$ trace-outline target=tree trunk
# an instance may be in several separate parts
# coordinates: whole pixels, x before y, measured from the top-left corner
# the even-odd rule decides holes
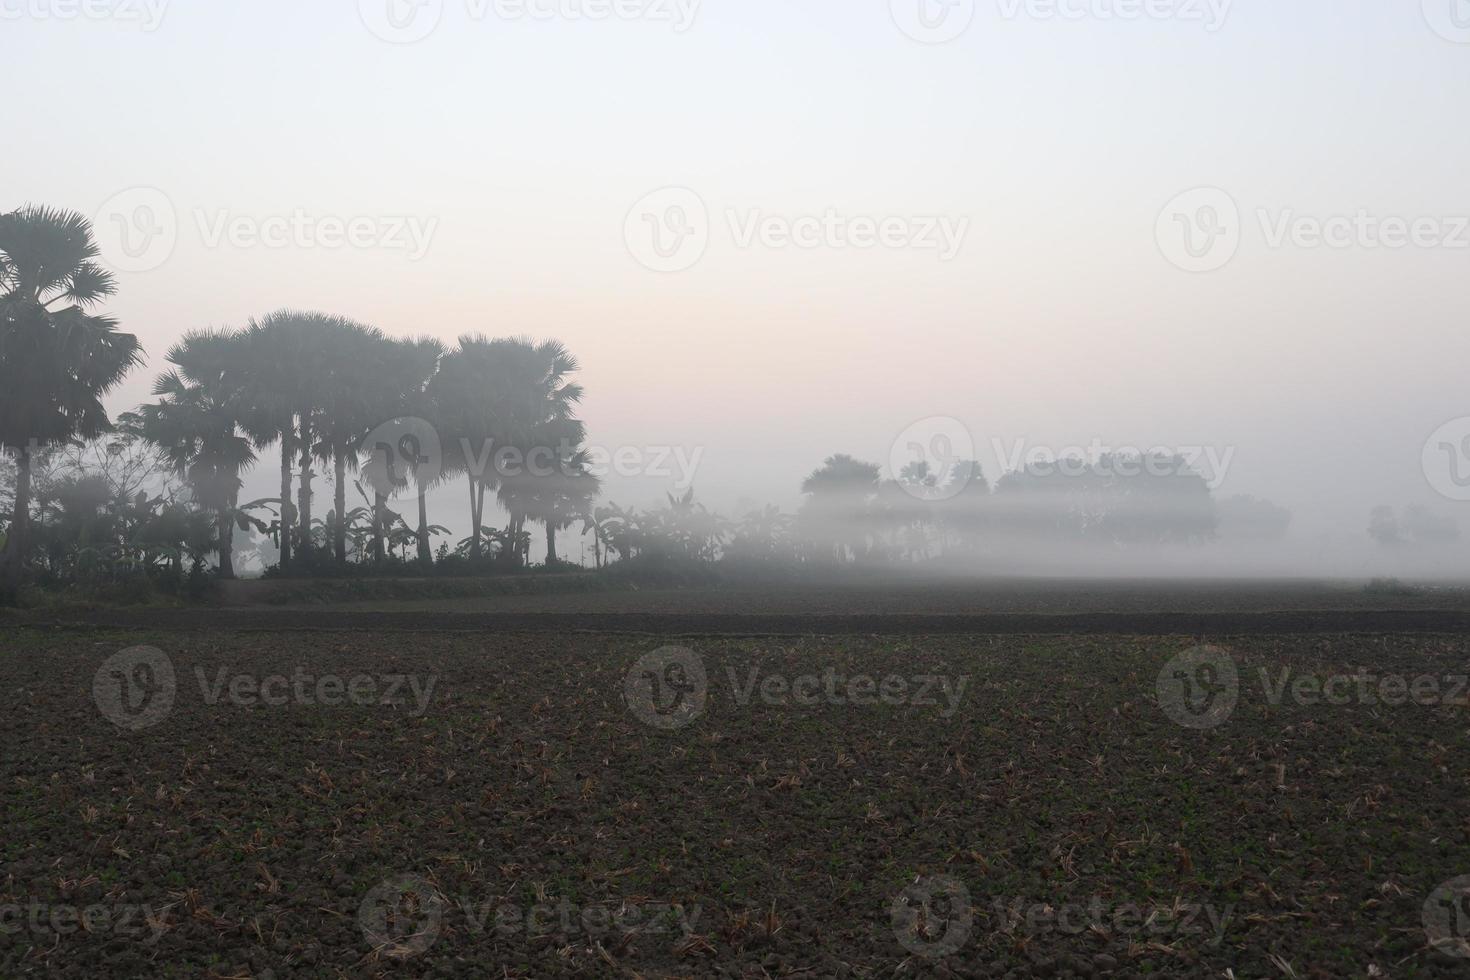
[[[386,558],[385,538],[386,532],[386,505],[387,497],[379,490],[375,490],[373,508],[373,560],[380,563]]]
[[[223,580],[232,580],[236,577],[233,565],[233,535],[235,523],[233,512],[238,503],[238,493],[232,493],[224,508],[219,515],[218,540],[219,564],[219,578]]]
[[[335,547],[336,559],[339,564],[345,565],[347,560],[346,551],[346,453],[340,447],[336,450],[334,463],[335,493],[335,505],[337,516],[335,531]]]
[[[13,515],[3,554],[3,576],[0,580],[0,591],[13,594],[21,584],[29,541],[29,512],[31,492],[31,459],[29,447],[22,447],[16,455],[17,474]]]
[[[470,475],[469,480],[470,503],[472,527],[471,540],[471,558],[478,559],[482,556],[481,543],[481,514],[483,503],[483,496],[478,490],[475,478]]]
[[[304,417],[301,424],[300,471],[300,485],[298,493],[299,552],[303,558],[308,558],[312,549],[312,482],[313,478],[312,463],[312,431],[308,420]]]
[[[418,488],[418,558],[426,567],[432,564],[432,556],[428,526],[426,495],[425,488],[421,484]]]
[[[516,535],[517,527],[514,511],[508,511],[504,546],[498,558],[501,563],[514,569],[519,559],[520,549],[519,541]]]
[[[291,535],[294,522],[294,509],[291,502],[292,486],[292,449],[289,431],[283,430],[281,434],[280,512],[279,547],[279,568],[284,572],[291,563]]]
[[[525,527],[525,516],[520,514],[514,514],[511,519],[512,541],[512,567],[517,569],[528,563],[529,542],[522,537]]]
[[[555,525],[552,521],[548,520],[546,524],[547,552],[547,563],[548,567],[553,566],[557,562],[556,547],[556,529]]]

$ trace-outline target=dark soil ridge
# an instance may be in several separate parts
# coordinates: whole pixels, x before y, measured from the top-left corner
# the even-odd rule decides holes
[[[63,615],[13,614],[6,619],[15,627],[256,631],[572,633],[727,636],[900,635],[1071,635],[1208,636],[1339,634],[1470,634],[1470,612],[1429,610],[1205,613],[959,614],[810,615],[613,613],[463,613],[391,611],[353,612],[312,610],[140,609],[69,612]]]

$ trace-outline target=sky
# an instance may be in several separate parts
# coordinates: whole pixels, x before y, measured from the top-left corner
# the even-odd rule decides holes
[[[1470,290],[1469,128],[1470,4],[1463,0],[313,0],[0,0],[0,75],[8,92],[0,209],[40,202],[91,214],[121,287],[111,309],[151,356],[112,400],[120,410],[144,400],[168,346],[188,329],[236,325],[283,306],[342,313],[399,336],[522,335],[563,340],[579,357],[591,443],[643,451],[650,474],[609,481],[612,498],[644,505],[676,486],[680,466],[654,464],[666,447],[692,460],[696,498],[728,513],[747,500],[797,505],[801,478],[835,451],[887,464],[907,431],[961,433],[992,478],[1017,448],[1168,447],[1226,459],[1216,493],[1265,495],[1295,511],[1295,536],[1363,543],[1371,506],[1422,503],[1470,523],[1464,489],[1425,460],[1470,448]],[[268,461],[249,485],[267,494],[274,480]],[[463,493],[449,487],[442,502],[447,522]]]

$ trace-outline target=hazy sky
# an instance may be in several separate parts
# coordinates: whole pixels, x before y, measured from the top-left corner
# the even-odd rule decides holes
[[[344,313],[398,334],[520,333],[561,338],[581,357],[594,444],[703,448],[696,493],[726,511],[742,496],[795,504],[799,479],[834,450],[886,462],[893,439],[914,421],[940,415],[963,420],[993,477],[993,438],[1035,446],[1209,446],[1234,453],[1221,493],[1265,494],[1295,509],[1300,533],[1361,534],[1372,504],[1422,501],[1468,516],[1429,489],[1420,454],[1432,431],[1470,412],[1470,228],[1469,182],[1470,4],[1456,0],[1012,0],[600,0],[250,0],[0,0],[0,62],[7,98],[0,208],[38,201],[95,214],[123,276],[114,311],[156,359],[187,328],[234,324],[285,305]],[[661,273],[648,236],[687,227],[693,267]],[[812,247],[774,247],[781,227],[746,238],[752,218],[807,218]],[[1313,243],[1310,221],[1360,214],[1340,248]],[[1416,245],[1381,247],[1394,224],[1422,218]],[[116,403],[124,408],[146,396],[154,370],[136,372]],[[890,242],[860,249],[864,222],[891,218]],[[642,502],[673,482],[651,478],[621,494]],[[1176,210],[1195,223],[1196,259],[1185,252]],[[630,208],[671,185],[696,193],[651,198],[649,218]],[[359,244],[329,247],[352,218]]]

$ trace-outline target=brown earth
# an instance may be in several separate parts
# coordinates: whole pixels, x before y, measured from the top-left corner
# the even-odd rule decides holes
[[[1224,976],[1465,976],[1470,960],[1428,942],[1436,909],[1454,910],[1439,886],[1470,872],[1470,824],[1465,809],[1470,726],[1451,679],[1470,672],[1470,638],[1455,636],[1213,636],[1238,671],[1236,704],[1210,729],[1176,724],[1162,681],[1194,638],[1159,636],[895,636],[685,640],[678,671],[643,660],[663,639],[552,632],[239,632],[211,629],[7,629],[1,658],[5,843],[0,854],[0,975],[114,976]],[[1283,670],[1292,678],[1369,677],[1443,677],[1434,703],[1271,698]],[[176,676],[171,702],[152,726],[132,731],[136,708],[163,707],[161,675],[114,674],[107,658],[141,644],[155,646]],[[283,705],[264,704],[251,685],[297,676],[375,679],[358,703],[321,704],[336,691],[307,683]],[[688,698],[698,685],[691,663],[705,670],[703,710],[651,714],[636,680],[651,673]],[[834,695],[791,699],[791,684],[832,670]],[[851,681],[903,678],[876,701]],[[146,679],[150,702],[108,700]]]

